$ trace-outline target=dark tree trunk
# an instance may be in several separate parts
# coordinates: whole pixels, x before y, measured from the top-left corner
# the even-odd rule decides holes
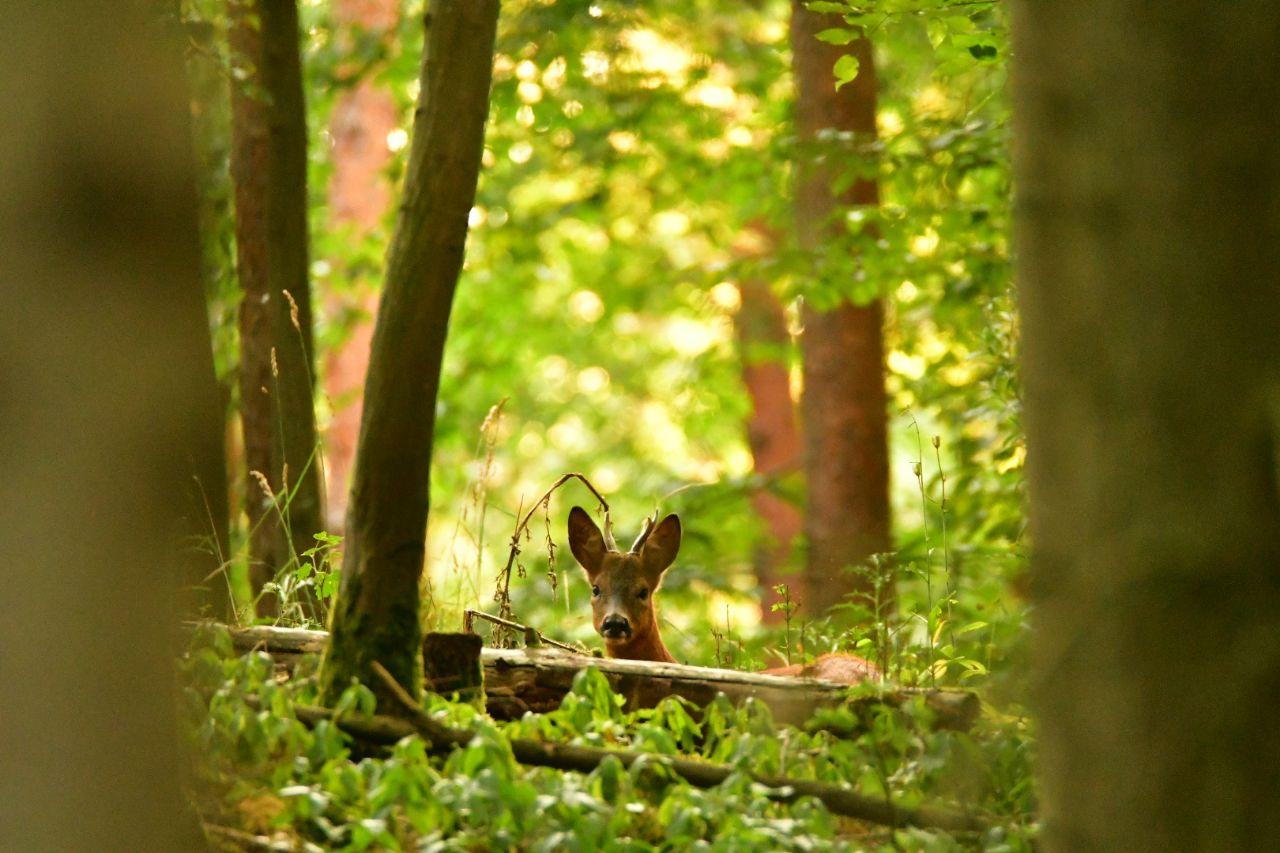
[[[468,214],[474,200],[487,113],[498,5],[497,0],[433,0],[429,9],[427,42],[422,66],[420,96],[400,216],[388,260],[387,277],[374,336],[348,522],[339,597],[332,621],[332,636],[322,667],[322,690],[331,703],[355,677],[381,695],[385,689],[371,674],[371,663],[380,661],[400,683],[418,689],[422,679],[419,586],[423,569],[436,398],[451,302],[463,259]]]
[[[1025,397],[1034,559],[1035,635],[1046,849],[1280,850],[1280,729],[1274,703],[1280,689],[1280,496],[1277,441],[1280,393],[1280,123],[1280,6],[1265,0],[1220,4],[1044,0],[1015,6],[1018,271],[1023,312]]]
[[[230,0],[232,63],[248,72],[243,83],[232,87],[233,125],[232,170],[235,186],[238,268],[244,295],[241,307],[241,398],[247,477],[246,505],[250,524],[250,576],[255,594],[296,556],[314,545],[315,534],[323,529],[323,503],[314,411],[312,323],[308,262],[305,110],[302,89],[295,0]],[[280,602],[269,593],[259,598],[259,613],[276,613]],[[298,598],[305,615],[317,616],[315,597],[305,592]]]
[[[386,137],[400,122],[394,98],[386,85],[371,75],[337,97],[331,120],[333,174],[328,190],[333,223],[362,239],[376,229],[392,205],[392,189],[386,173],[391,157]],[[330,349],[324,363],[323,385],[333,413],[325,435],[327,495],[326,523],[330,532],[343,530],[358,439],[364,382],[366,378],[380,283],[372,270],[338,268],[330,279],[344,282],[340,292],[330,294],[326,300],[331,317],[353,312],[358,316],[343,344]],[[385,33],[391,39],[399,16],[400,0],[338,0],[333,13],[346,29]]]
[[[802,338],[804,387],[801,401],[808,500],[806,514],[807,556],[807,610],[816,614],[854,593],[864,593],[871,587],[867,578],[846,571],[890,547],[886,395],[883,362],[882,305],[877,299],[861,306],[845,301],[830,310],[804,309]],[[862,38],[843,48],[818,41],[814,35],[825,28],[845,26],[839,16],[818,14],[804,8],[802,0],[793,0],[791,35],[797,91],[797,128],[802,143],[814,146],[820,132],[827,129],[854,133],[859,149],[875,139],[876,79],[870,43]],[[828,242],[846,237],[843,225],[834,219],[842,208],[879,203],[876,181],[860,178],[839,195],[832,186],[853,154],[824,146],[823,156],[808,156],[798,167],[795,210],[800,246],[819,255]],[[848,53],[858,58],[861,68],[855,80],[836,91],[833,67],[837,59]]]
[[[183,556],[192,518],[208,518],[189,502],[193,478],[214,479],[221,417],[216,398],[201,278],[194,178],[180,46],[174,31],[163,37],[151,3],[66,2],[7,5],[0,33],[0,98],[6,107],[0,137],[0,428],[0,581],[6,598],[0,625],[0,678],[4,691],[0,747],[0,850],[203,850],[194,820],[183,817],[174,679],[176,599],[186,571],[204,572]]]
[[[784,576],[794,541],[803,531],[803,517],[799,507],[779,493],[779,480],[800,470],[802,463],[802,443],[790,390],[790,374],[787,355],[792,344],[782,305],[758,271],[752,271],[739,282],[741,302],[734,324],[743,363],[743,381],[753,404],[747,424],[747,435],[755,472],[766,482],[751,495],[752,507],[764,525],[767,537],[755,554],[755,572],[761,588],[762,619],[767,623],[780,623],[785,615],[772,607],[783,598],[774,590],[780,582],[796,586],[796,578]],[[762,224],[749,225],[735,249],[744,260],[759,260],[776,250],[773,234]]]

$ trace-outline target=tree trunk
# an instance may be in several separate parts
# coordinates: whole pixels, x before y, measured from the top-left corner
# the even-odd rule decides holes
[[[755,570],[759,586],[763,621],[772,625],[782,622],[786,615],[772,606],[783,599],[774,589],[780,582],[795,586],[795,579],[784,576],[794,541],[803,531],[803,517],[798,507],[778,493],[778,480],[799,470],[802,463],[802,443],[790,390],[790,374],[787,356],[791,343],[783,307],[768,284],[756,271],[751,271],[738,282],[741,302],[734,324],[743,363],[743,381],[753,404],[746,428],[756,474],[766,482],[751,495],[752,507],[765,526],[768,539],[758,547],[755,557]],[[736,253],[745,260],[757,261],[776,250],[774,237],[764,224],[751,224],[735,246]]]
[[[4,687],[0,750],[0,850],[203,850],[194,820],[183,814],[174,685],[175,604],[182,572],[195,570],[181,553],[193,517],[208,518],[188,502],[194,477],[217,479],[211,464],[223,418],[217,405],[200,271],[195,188],[180,44],[174,31],[162,37],[152,3],[66,2],[7,5],[0,33],[0,98],[6,107],[0,137],[0,414],[0,576],[6,599],[0,625],[0,681]]]
[[[365,238],[379,226],[391,205],[392,188],[385,173],[392,156],[386,138],[399,122],[393,94],[373,79],[365,78],[338,97],[331,122],[333,174],[328,191],[333,224],[350,230],[357,239]],[[326,432],[327,527],[331,531],[343,530],[361,417],[363,387],[367,371],[380,283],[372,270],[342,268],[331,279],[345,282],[342,294],[333,294],[326,300],[331,315],[340,316],[350,311],[356,315],[348,339],[328,353],[324,367],[324,388],[332,407],[332,418]],[[399,17],[399,0],[338,0],[333,13],[344,27],[391,34]]]
[[[419,588],[424,562],[432,442],[441,363],[453,293],[462,265],[468,216],[476,190],[488,104],[498,0],[435,0],[430,4],[418,106],[400,216],[388,259],[387,276],[373,341],[337,607],[332,620],[332,635],[322,668],[322,692],[332,703],[354,677],[381,694],[385,688],[371,675],[371,663],[379,660],[400,683],[418,689],[421,682]]]
[[[1280,686],[1280,497],[1278,458],[1280,197],[1280,6],[1264,0],[1220,4],[1047,0],[1016,5],[1016,184],[1019,189],[1018,276],[1023,309],[1025,396],[1034,562],[1036,677],[1046,849],[1271,850],[1280,848],[1280,729],[1274,707]]]
[[[240,313],[242,419],[248,472],[246,502],[250,526],[250,576],[255,595],[297,556],[315,544],[315,534],[323,530],[322,493],[314,411],[312,321],[308,263],[305,107],[303,103],[296,4],[291,0],[230,0],[233,63],[248,74],[232,91],[233,119],[232,170],[235,186],[238,268],[244,295]],[[304,589],[297,600],[306,616],[318,617],[316,598]],[[261,615],[278,612],[278,598],[268,593],[257,600]]]
[[[845,300],[830,310],[817,310],[807,304],[803,312],[803,391],[801,403],[808,498],[805,527],[808,541],[806,608],[815,615],[855,593],[868,593],[871,580],[847,571],[890,547],[886,397],[883,362],[882,307],[878,298],[861,306]],[[797,91],[797,128],[801,142],[813,146],[826,128],[854,134],[859,148],[874,140],[876,129],[876,79],[870,43],[862,38],[843,48],[818,41],[814,36],[825,28],[845,26],[840,16],[819,14],[805,9],[802,0],[793,0],[791,35]],[[878,205],[878,189],[875,180],[860,178],[838,195],[832,187],[842,170],[833,165],[855,155],[842,151],[837,159],[829,144],[821,154],[803,159],[797,171],[795,214],[800,245],[809,252],[822,253],[824,245],[847,236],[837,214],[847,206]],[[835,61],[848,53],[859,59],[858,77],[837,92],[833,72]]]

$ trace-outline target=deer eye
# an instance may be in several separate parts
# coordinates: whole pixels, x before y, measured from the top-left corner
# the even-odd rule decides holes
[[[600,588],[596,585],[592,585],[592,593],[593,597],[598,597],[601,593]]]
[[[642,600],[646,599],[649,593],[649,589],[641,588],[637,593],[637,598]]]

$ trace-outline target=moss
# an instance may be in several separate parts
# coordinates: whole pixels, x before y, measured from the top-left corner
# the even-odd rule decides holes
[[[371,663],[378,661],[414,698],[420,698],[423,678],[421,651],[422,632],[416,600],[393,603],[387,606],[384,614],[370,614],[360,608],[361,577],[357,575],[350,580],[341,594],[332,615],[330,641],[323,658],[320,674],[320,697],[324,704],[333,706],[354,679],[368,687],[377,698],[380,713],[397,713],[400,708],[380,679],[373,672]]]

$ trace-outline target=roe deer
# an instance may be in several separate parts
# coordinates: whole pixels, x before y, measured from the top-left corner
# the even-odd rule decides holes
[[[676,662],[661,639],[654,598],[664,573],[674,561],[681,542],[681,525],[678,517],[672,513],[655,524],[648,523],[629,551],[624,553],[608,546],[600,530],[585,510],[575,505],[569,514],[568,531],[571,552],[585,571],[592,586],[593,625],[603,639],[609,657],[664,662]],[[851,684],[880,677],[880,670],[870,661],[850,654],[826,654],[807,666],[799,664],[762,670],[767,674],[816,678]]]

